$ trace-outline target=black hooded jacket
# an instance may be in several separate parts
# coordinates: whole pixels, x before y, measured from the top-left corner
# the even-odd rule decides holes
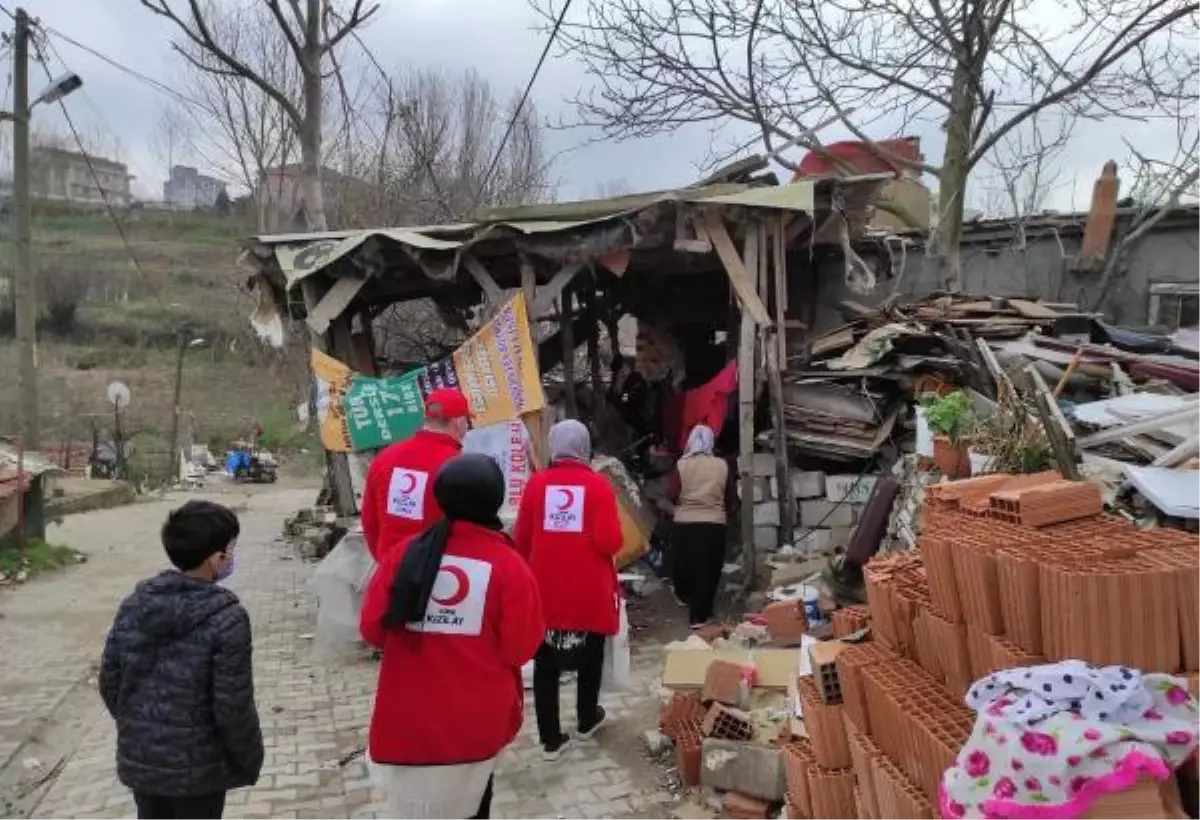
[[[99,679],[100,693],[118,728],[117,765],[119,780],[134,791],[163,796],[185,796],[215,793],[256,783],[264,758],[262,735],[254,699],[249,617],[235,594],[223,587],[169,570],[139,583],[134,593],[122,602],[105,645]]]

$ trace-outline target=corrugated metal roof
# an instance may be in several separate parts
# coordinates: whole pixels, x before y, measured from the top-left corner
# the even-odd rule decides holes
[[[257,237],[251,242],[272,251],[290,287],[356,249],[370,238],[381,238],[422,251],[454,251],[501,231],[508,230],[527,235],[562,233],[628,216],[662,202],[684,202],[695,205],[760,208],[773,210],[810,213],[814,210],[815,190],[818,184],[833,184],[833,181],[802,181],[780,186],[721,183],[703,187],[653,192],[598,200],[513,207],[484,211],[479,222],[448,225],[384,228],[299,234],[266,235]],[[874,176],[861,179],[837,180],[837,183],[874,182]]]

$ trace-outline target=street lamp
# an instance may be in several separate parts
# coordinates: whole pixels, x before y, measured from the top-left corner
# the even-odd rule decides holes
[[[22,438],[25,448],[36,450],[40,448],[39,405],[36,366],[36,297],[32,258],[31,235],[31,205],[29,124],[33,105],[59,101],[82,85],[82,78],[70,72],[55,80],[31,103],[29,99],[29,43],[31,35],[30,19],[24,9],[18,8],[14,14],[15,30],[13,41],[13,73],[14,111],[5,113],[2,117],[13,121],[13,199],[16,260],[14,297],[16,334],[18,350],[18,380]]]

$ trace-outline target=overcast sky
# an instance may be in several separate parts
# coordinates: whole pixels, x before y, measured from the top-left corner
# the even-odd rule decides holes
[[[385,66],[396,69],[434,67],[452,72],[475,67],[504,95],[525,83],[545,41],[526,0],[384,0],[382,11],[363,35]],[[623,143],[586,143],[588,135],[575,130],[549,134],[552,150],[562,151],[553,167],[560,200],[595,196],[601,187],[621,180],[630,190],[651,190],[695,182],[712,138],[705,128]],[[112,134],[119,140],[135,179],[135,194],[159,199],[165,173],[150,146],[160,112],[169,99],[162,93],[60,39],[54,44],[64,61],[85,79],[85,87],[67,100],[73,117],[87,134]],[[26,0],[23,7],[43,24],[85,44],[138,71],[168,82],[175,72],[170,46],[171,26],[143,9],[136,0]],[[1092,183],[1107,159],[1124,160],[1128,152],[1121,138],[1129,138],[1149,154],[1167,154],[1174,142],[1173,132],[1162,127],[1115,122],[1080,124],[1064,161],[1062,183],[1049,203],[1050,207],[1087,209]],[[581,68],[570,59],[550,59],[531,95],[544,117],[555,119],[570,114],[564,101],[586,82]],[[935,162],[941,157],[940,133],[921,134],[923,152]],[[53,123],[60,116],[50,108],[38,108],[35,119]],[[831,128],[821,135],[827,140],[850,136]],[[31,73],[34,94],[40,89],[38,74]],[[14,8],[13,0],[4,0],[4,8]]]

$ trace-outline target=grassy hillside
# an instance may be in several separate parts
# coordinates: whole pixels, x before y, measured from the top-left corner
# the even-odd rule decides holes
[[[176,345],[181,328],[205,344],[186,353],[182,407],[194,417],[198,440],[223,445],[260,419],[276,443],[297,444],[292,410],[303,397],[305,347],[300,341],[281,351],[264,349],[250,330],[247,318],[253,306],[253,295],[245,290],[246,271],[237,267],[238,240],[252,232],[236,218],[214,214],[135,211],[123,216],[132,257],[107,215],[46,207],[34,211],[34,255],[39,287],[39,368],[45,445],[90,441],[93,420],[100,425],[102,438],[111,435],[111,408],[105,404],[104,387],[116,378],[130,386],[134,398],[125,424],[148,456],[156,449],[162,456],[148,458],[147,470],[166,462],[165,443],[172,417]],[[0,314],[0,369],[15,375],[16,355],[11,333],[11,297],[6,294]],[[16,383],[13,377],[0,382],[0,434],[16,431]],[[4,223],[0,257],[0,275],[7,284],[12,272],[11,226]]]

